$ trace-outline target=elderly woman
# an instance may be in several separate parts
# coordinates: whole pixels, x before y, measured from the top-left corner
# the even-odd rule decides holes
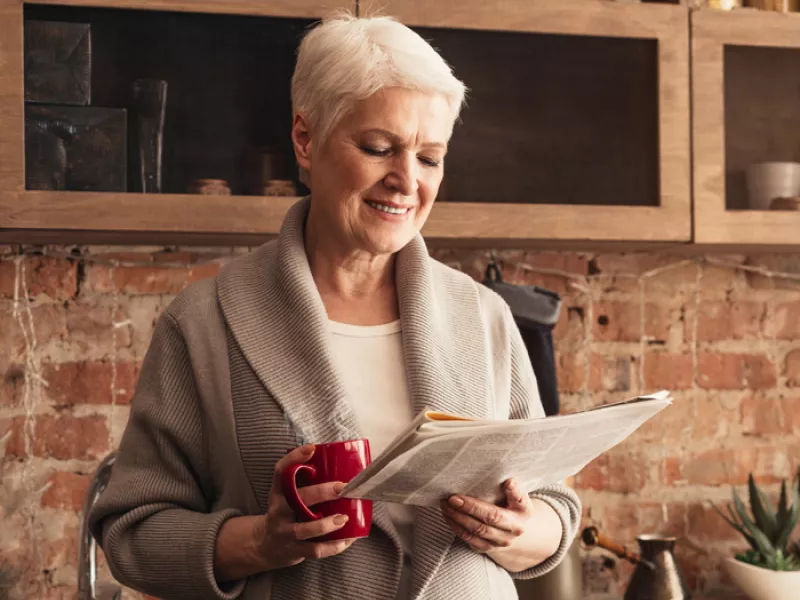
[[[309,523],[296,521],[279,488],[280,470],[311,457],[316,443],[367,437],[376,456],[425,407],[480,418],[527,418],[543,416],[534,374],[508,307],[495,293],[430,258],[419,232],[428,217],[442,179],[448,143],[464,97],[464,88],[440,56],[416,33],[389,18],[337,17],[313,29],[302,42],[292,83],[294,152],[311,195],[289,210],[277,239],[228,264],[217,277],[190,285],[166,310],[157,325],[142,371],[111,482],[91,515],[92,532],[101,542],[113,574],[123,583],[163,599],[399,599],[506,600],[517,597],[512,577],[533,578],[556,566],[574,537],[580,513],[578,498],[564,486],[549,486],[528,495],[512,480],[505,483],[506,500],[497,506],[458,494],[435,508],[376,503],[371,534],[359,540],[321,541],[312,539],[342,527],[340,514]],[[337,482],[301,488],[307,505],[335,499],[343,486]]]

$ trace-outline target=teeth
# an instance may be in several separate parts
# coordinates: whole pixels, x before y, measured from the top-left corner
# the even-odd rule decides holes
[[[395,214],[399,215],[406,214],[409,209],[407,208],[396,208],[384,205],[369,201],[365,201],[368,205],[378,210],[391,214]]]

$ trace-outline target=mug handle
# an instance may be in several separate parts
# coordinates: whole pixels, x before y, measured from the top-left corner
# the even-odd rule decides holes
[[[305,517],[308,520],[317,520],[323,518],[323,516],[312,511],[302,500],[298,492],[296,478],[298,472],[302,470],[309,470],[309,475],[313,478],[316,474],[316,469],[311,465],[301,463],[292,465],[282,471],[281,476],[281,483],[285,499],[294,512],[299,516]]]

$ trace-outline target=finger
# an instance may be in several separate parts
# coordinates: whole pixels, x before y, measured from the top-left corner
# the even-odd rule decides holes
[[[508,479],[504,485],[504,490],[508,508],[513,511],[527,513],[532,507],[530,497],[521,490],[515,479]]]
[[[342,482],[330,482],[328,483],[318,484],[306,486],[298,489],[299,494],[304,503],[308,506],[312,506],[319,503],[335,500],[344,488],[345,484]]]
[[[351,546],[356,539],[348,538],[348,539],[325,542],[321,542],[312,544],[307,544],[306,554],[306,558],[321,559],[336,555],[342,552]]]
[[[341,529],[347,522],[349,518],[345,515],[334,515],[321,519],[308,522],[290,523],[294,538],[300,541],[312,539]]]
[[[511,517],[514,514],[505,509],[481,500],[467,496],[459,496],[451,496],[448,501],[447,505],[451,510],[468,515],[493,527],[506,530],[511,531],[515,524]]]
[[[466,543],[477,552],[485,553],[495,549],[496,547],[485,539],[477,537],[450,518],[445,518],[445,521],[456,536]]]
[[[273,486],[278,492],[282,491],[280,476],[281,472],[289,466],[295,464],[307,462],[313,454],[315,448],[313,444],[306,444],[290,451],[276,462],[273,473]]]
[[[513,526],[513,531],[497,528],[473,517],[446,506],[444,513],[445,517],[452,521],[469,534],[470,539],[481,539],[487,542],[494,547],[508,547],[522,532],[518,526]]]

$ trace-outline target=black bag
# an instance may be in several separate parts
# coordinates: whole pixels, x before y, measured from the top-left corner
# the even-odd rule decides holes
[[[547,417],[559,413],[559,401],[555,360],[552,333],[554,327],[558,320],[561,306],[561,297],[557,293],[538,286],[519,286],[503,282],[501,271],[493,260],[486,269],[483,284],[498,293],[508,304],[527,350],[536,376],[540,397]]]

